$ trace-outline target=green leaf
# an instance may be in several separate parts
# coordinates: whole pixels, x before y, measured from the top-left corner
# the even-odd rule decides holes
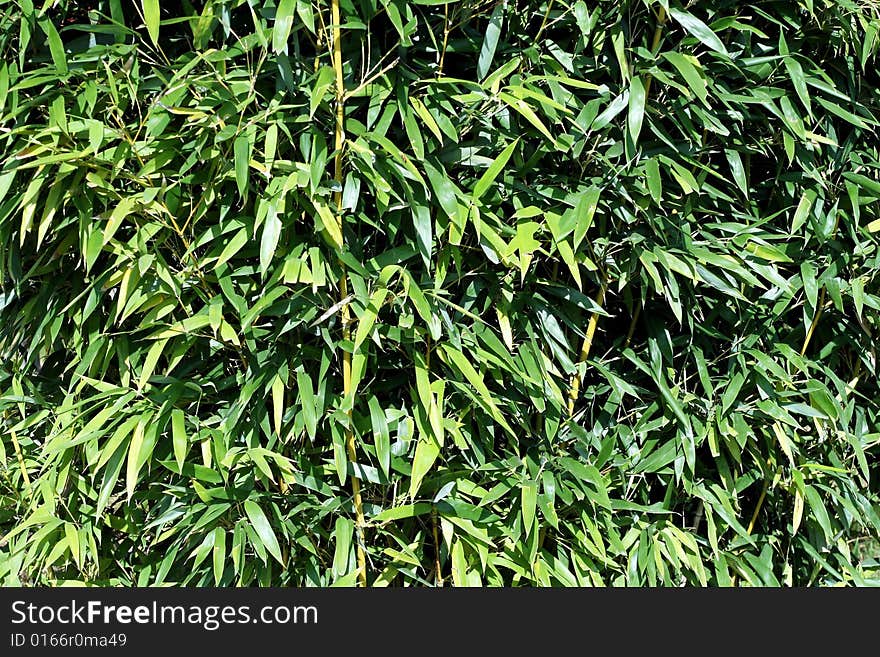
[[[369,408],[376,455],[379,465],[386,477],[390,476],[391,469],[391,463],[390,434],[386,420],[385,413],[381,407],[376,397],[371,396],[368,403]]]
[[[100,246],[108,244],[124,220],[132,211],[136,206],[138,202],[137,197],[132,196],[128,196],[121,199],[111,214],[104,229]]]
[[[354,529],[353,523],[349,519],[342,517],[337,517],[334,530],[335,540],[335,546],[332,570],[334,579],[338,579],[349,573],[349,565]]]
[[[870,193],[875,194],[880,198],[880,182],[876,181],[861,174],[849,172],[844,172],[843,177],[859,186],[860,187]]]
[[[311,377],[303,370],[297,370],[297,386],[299,398],[302,406],[302,410],[306,432],[310,439],[314,440],[317,434],[317,421],[316,402],[313,390]]]
[[[418,493],[424,478],[431,469],[437,458],[440,451],[440,447],[436,440],[429,436],[418,441],[415,451],[412,463],[412,471],[410,476],[409,491],[410,498],[414,499]]]
[[[824,534],[826,542],[833,541],[833,533],[829,516],[825,506],[818,491],[812,486],[806,485],[804,491],[807,503],[810,511],[820,526]]]
[[[271,263],[277,247],[282,228],[282,223],[281,219],[278,215],[274,203],[270,201],[268,211],[264,222],[260,244],[260,251],[259,255],[260,263],[260,272],[265,274]]]
[[[145,23],[149,36],[155,46],[159,47],[160,21],[160,4],[159,0],[142,0],[141,4]]]
[[[415,115],[411,107],[407,105],[401,107],[401,115],[404,121],[404,127],[413,153],[418,160],[423,160],[425,154],[424,143],[418,123],[416,122]]]
[[[234,163],[236,183],[241,197],[245,198],[247,194],[248,184],[248,175],[251,147],[249,138],[244,134],[237,137],[234,142]]]
[[[611,504],[607,493],[607,489],[602,476],[598,469],[591,465],[588,465],[574,459],[566,457],[560,460],[560,464],[580,481],[586,482],[592,485],[595,490],[589,494],[595,503],[605,508],[610,508]]]
[[[215,585],[220,585],[225,568],[226,548],[226,531],[221,527],[216,527],[214,531],[213,558],[212,556],[214,579]]]
[[[645,110],[645,87],[640,77],[634,76],[631,80],[630,84],[629,105],[627,126],[629,134],[634,144],[637,144],[643,121]]]
[[[535,518],[535,513],[537,502],[537,492],[538,490],[537,483],[533,481],[523,482],[521,489],[521,510],[524,530],[527,534],[531,532]]]
[[[142,462],[141,457],[141,451],[144,446],[145,442],[146,419],[142,417],[135,427],[129,446],[128,453],[126,473],[126,489],[127,499],[130,501],[133,495],[138,479]]]
[[[434,245],[434,236],[433,223],[429,207],[419,204],[412,207],[412,214],[419,252],[425,262],[430,263]]]
[[[282,422],[284,407],[284,402],[285,380],[277,373],[272,382],[271,388],[273,415],[273,424],[276,433],[280,438],[282,434]]]
[[[663,197],[662,184],[662,180],[660,176],[659,165],[659,161],[655,158],[651,158],[646,161],[646,177],[650,193],[656,204],[661,204]]]
[[[121,471],[128,449],[127,445],[121,443],[112,454],[109,459],[103,475],[102,482],[99,488],[95,514],[95,518],[100,518],[104,510],[110,499]]]
[[[783,60],[790,76],[794,87],[798,96],[808,113],[812,115],[812,110],[810,101],[810,97],[803,70],[799,62],[794,57],[787,57]]]
[[[508,144],[482,175],[475,185],[472,196],[474,202],[480,199],[493,184],[508,162],[519,142],[519,137]]]
[[[244,500],[244,509],[248,519],[262,545],[279,563],[283,563],[280,546],[268,519],[260,505],[251,500]]]
[[[182,471],[183,467],[189,447],[188,444],[188,439],[185,428],[185,413],[180,409],[174,409],[171,416],[172,428],[172,436],[173,450],[178,469]]]
[[[574,211],[577,219],[573,235],[573,248],[577,249],[591,226],[596,212],[601,191],[598,187],[593,186],[578,196]]]
[[[333,68],[328,66],[321,66],[318,70],[314,85],[309,96],[310,109],[309,114],[309,118],[313,117],[326,93],[335,83],[335,73]]]
[[[489,22],[485,29],[485,32],[477,63],[477,80],[483,80],[491,69],[491,67],[501,32],[505,3],[498,3],[489,18]]]
[[[801,198],[793,216],[791,228],[792,234],[796,233],[806,222],[817,194],[812,190],[806,190]]]
[[[355,336],[354,345],[354,352],[358,351],[363,343],[370,334],[379,312],[388,294],[388,289],[381,287],[375,290],[370,297],[368,304],[360,318]]]
[[[68,73],[68,66],[64,49],[64,45],[58,32],[51,20],[41,20],[39,24],[41,28],[45,33],[47,37],[50,53],[54,64],[59,75],[66,76]]]
[[[421,502],[413,504],[405,504],[387,509],[374,516],[373,522],[378,523],[415,517],[426,514],[431,512],[433,505],[429,503]]]
[[[214,265],[215,270],[238,254],[247,243],[248,239],[248,233],[246,228],[242,228],[233,235],[228,241],[226,246],[221,253]]]
[[[839,105],[821,97],[817,96],[815,99],[817,103],[824,107],[828,111],[851,124],[859,128],[867,130],[869,127],[866,121],[861,117],[846,110]]]
[[[457,191],[450,179],[445,173],[426,161],[424,165],[425,172],[439,204],[448,217],[453,218],[457,215],[458,210]]]
[[[482,401],[487,405],[493,418],[506,430],[512,435],[515,433],[506,420],[502,415],[493,395],[489,390],[480,374],[474,368],[461,352],[457,351],[452,347],[447,345],[442,348],[444,352],[457,369],[463,374],[468,381],[478,392]]]
[[[155,341],[148,351],[141,369],[141,373],[137,383],[137,387],[139,391],[145,387],[149,380],[154,370],[156,365],[164,350],[170,338]]]
[[[294,18],[294,14],[298,4],[297,0],[280,0],[275,13],[275,23],[273,29],[272,48],[275,53],[287,52],[287,44]]]
[[[559,146],[547,127],[530,106],[523,100],[504,92],[500,92],[499,98],[520,114],[553,144],[557,147]]]
[[[704,104],[708,105],[707,84],[700,72],[700,64],[696,57],[676,52],[664,52],[663,57],[669,61],[678,71],[684,79],[692,93]]]
[[[438,124],[428,109],[420,99],[414,96],[409,96],[408,100],[423,122],[436,137],[438,141],[443,142],[443,134]]]
[[[801,274],[805,295],[811,309],[817,309],[818,292],[819,286],[816,278],[817,274],[816,268],[809,262],[803,262],[801,265]]]
[[[297,13],[303,23],[312,34],[315,34],[315,27],[314,14],[310,0],[297,0]]]
[[[674,8],[669,8],[668,12],[670,16],[690,33],[711,49],[724,55],[729,57],[729,53],[721,40],[705,23],[688,12]]]
[[[328,206],[318,199],[314,199],[315,206],[322,228],[327,240],[334,248],[341,249],[343,245],[341,218],[335,216]]]
[[[735,150],[729,149],[725,149],[725,155],[733,178],[736,184],[747,198],[749,194],[749,189],[744,166],[739,153]]]

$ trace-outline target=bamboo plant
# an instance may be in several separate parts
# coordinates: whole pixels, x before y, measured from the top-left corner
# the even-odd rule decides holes
[[[370,586],[803,586],[880,584],[880,397],[877,356],[880,314],[879,6],[846,0],[558,2],[551,0],[57,0],[0,0],[0,582],[7,585]]]

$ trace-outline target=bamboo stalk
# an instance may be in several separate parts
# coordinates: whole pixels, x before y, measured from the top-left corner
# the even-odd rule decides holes
[[[821,317],[824,308],[826,295],[826,287],[823,285],[818,299],[811,324],[805,336],[805,339],[800,352],[800,356],[804,356]],[[838,229],[840,220],[840,214],[838,213],[834,226],[829,237],[834,237]]]
[[[594,311],[589,318],[577,365],[583,364],[588,358],[592,347],[594,335],[598,324],[598,312]],[[580,373],[576,372],[571,376],[569,391],[569,401],[568,410],[569,416],[573,415],[575,405],[579,396],[581,381]],[[608,285],[607,277],[604,276],[594,301],[599,306],[603,305]]]
[[[579,358],[578,364],[584,363],[589,357],[598,321],[598,312],[593,312],[589,319]],[[577,372],[570,379],[568,412],[569,416],[573,415],[575,405],[580,393],[581,378]],[[665,9],[661,7],[658,17],[658,21],[653,38],[652,52],[658,48],[662,34],[662,29],[667,20],[667,15]],[[603,304],[608,285],[607,277],[603,275],[603,279],[596,297],[594,300],[599,307]],[[637,309],[632,319],[625,345],[628,346],[638,317],[639,309]],[[645,86],[645,96],[649,93],[651,78],[648,75]]]
[[[820,291],[812,321],[806,333],[805,338],[800,351],[800,355],[804,356],[817,327],[824,309],[826,294],[826,288],[823,286]],[[770,483],[765,479],[762,491],[752,516],[748,529],[750,535],[754,526],[763,503]],[[783,430],[779,421],[775,419],[774,424],[774,431],[780,434]],[[835,235],[839,225],[840,215],[838,215],[831,233],[831,236]],[[821,426],[818,418],[813,418],[814,424],[818,432]],[[794,467],[793,460],[791,466]],[[733,581],[735,584],[735,577]]]
[[[751,516],[749,524],[747,528],[747,535],[751,535],[754,528],[761,509],[766,498],[766,494],[769,487],[769,481],[765,478],[763,486],[758,500]],[[731,587],[736,585],[737,578],[735,574],[731,579]]]
[[[652,54],[656,54],[656,51],[659,46],[662,35],[662,30],[668,18],[665,8],[661,7],[658,14],[657,23],[654,34],[651,49]],[[645,97],[647,98],[649,94],[652,77],[648,76],[645,83]]]
[[[551,11],[553,7],[555,0],[550,0],[549,2],[539,29],[535,37],[534,42],[537,44],[547,24],[548,19]]]
[[[762,489],[749,523],[746,534],[751,535],[756,523],[760,511],[764,502],[769,485],[768,481],[765,479]]]
[[[10,429],[10,434],[16,456],[27,492],[30,494],[31,484],[24,460],[23,454],[18,441],[15,431]]]
[[[438,536],[437,517],[437,513],[436,504],[431,509],[431,520],[435,559],[435,581],[437,587],[443,587],[443,582],[440,558],[440,544]],[[430,333],[426,337],[426,348],[425,359],[427,372],[430,372],[431,362],[431,354],[432,350]]]
[[[810,326],[806,334],[802,347],[799,355],[804,356],[807,350],[808,346],[817,327],[822,314],[825,301],[826,292],[826,288],[823,286],[820,291],[816,309]]]
[[[448,45],[448,39],[450,31],[450,27],[448,13],[448,4],[444,4],[444,29],[443,40],[437,73],[437,77],[441,78],[444,66],[445,57]]]
[[[801,357],[805,355],[811,340],[815,332],[824,309],[826,294],[826,288],[823,286],[820,291],[812,321],[806,333],[800,352]],[[765,480],[762,492],[755,509],[747,532],[750,534],[762,506],[768,487],[768,482]],[[777,419],[774,423],[774,429],[778,434],[783,431],[780,423]],[[818,418],[812,418],[818,432],[820,431],[821,425]],[[831,234],[835,235],[839,222],[839,215]]]
[[[825,297],[826,291],[824,287],[820,290],[820,295],[817,301],[817,307],[801,348],[800,355],[804,356],[821,317],[825,301]],[[753,512],[747,530],[747,534],[751,535],[764,502],[769,486],[769,481],[765,478],[760,495]],[[779,435],[784,431],[780,423],[777,419],[774,423],[774,431]],[[813,418],[818,432],[820,425],[817,418]],[[731,583],[735,585],[736,579],[734,576]]]
[[[440,558],[440,543],[438,533],[437,513],[436,506],[432,508],[431,515],[432,530],[435,555],[435,582],[437,587],[443,587],[443,581]]]
[[[637,323],[638,319],[641,313],[642,305],[640,301],[638,301],[629,326],[624,344],[623,349],[629,348]]]
[[[652,41],[651,52],[655,54],[659,46],[662,35],[662,31],[668,17],[665,8],[661,7],[657,17],[657,23]],[[642,302],[637,302],[627,333],[623,347],[624,350],[629,347],[642,309]],[[647,101],[650,91],[652,77],[648,75],[645,82],[645,96]]]
[[[333,45],[333,64],[336,80],[336,110],[334,176],[338,186],[334,194],[337,212],[337,220],[342,234],[342,198],[344,130],[344,100],[345,96],[341,48],[340,9],[339,0],[331,0],[331,14]],[[354,472],[351,476],[354,510],[356,515],[357,538],[356,547],[359,586],[367,586],[366,556],[364,546],[364,528],[365,524],[360,481]],[[345,432],[345,441],[349,461],[355,463],[357,455],[351,407],[346,411],[347,421]],[[343,389],[344,400],[348,398],[351,392],[352,374],[352,354],[344,349],[342,353]],[[345,303],[341,306],[342,339],[346,342],[351,342],[351,314],[349,304]],[[340,258],[339,263],[341,270],[339,285],[339,295],[340,301],[348,297],[347,268]]]

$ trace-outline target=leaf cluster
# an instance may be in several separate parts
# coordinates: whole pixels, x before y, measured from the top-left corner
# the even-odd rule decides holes
[[[361,573],[374,586],[817,585],[878,583],[880,412],[877,353],[880,330],[880,59],[880,6],[869,0],[760,1],[334,0],[73,1],[0,0],[0,582],[11,584],[353,585]]]

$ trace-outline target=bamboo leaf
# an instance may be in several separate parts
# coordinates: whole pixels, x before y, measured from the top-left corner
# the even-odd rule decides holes
[[[378,400],[374,397],[370,397],[369,402],[370,415],[374,440],[374,445],[379,465],[386,477],[390,475],[391,460],[390,441],[390,434],[384,412],[380,406]]]
[[[298,4],[297,0],[281,0],[276,9],[275,16],[275,23],[273,29],[272,48],[275,53],[287,52],[287,43],[294,18],[294,14]]]
[[[283,563],[280,546],[268,519],[260,505],[251,500],[244,501],[244,509],[248,519],[256,534],[261,544],[279,563]]]
[[[711,49],[724,55],[729,57],[729,53],[721,40],[705,23],[688,12],[670,7],[668,14],[685,29]]]
[[[489,166],[477,182],[474,188],[471,200],[476,201],[485,194],[495,181],[500,173],[503,171],[519,142],[519,138],[517,138],[505,147],[505,148]]]
[[[260,244],[260,269],[261,273],[265,274],[269,267],[275,254],[282,228],[282,223],[281,219],[278,215],[274,203],[270,202],[263,228]]]
[[[247,196],[248,184],[248,175],[251,147],[249,138],[245,135],[240,135],[235,139],[234,146],[234,163],[236,183],[238,188],[239,194],[243,197]]]
[[[160,4],[159,0],[142,0],[141,4],[146,27],[151,40],[155,46],[159,47],[160,23]]]
[[[630,82],[629,105],[627,127],[631,138],[634,144],[638,143],[638,138],[641,131],[645,110],[645,88],[639,76],[634,76]]]
[[[477,79],[482,80],[490,71],[501,32],[503,17],[503,13],[505,5],[503,3],[496,5],[489,19],[489,22],[486,28],[477,64]]]
[[[409,495],[411,499],[415,499],[421,486],[423,480],[434,464],[440,452],[440,447],[436,440],[430,437],[418,441],[415,451],[413,459],[409,485]]]
[[[182,410],[178,409],[174,409],[171,416],[172,424],[172,436],[174,457],[179,470],[182,470],[186,459],[186,455],[188,451],[188,439],[185,427],[185,416]]]

